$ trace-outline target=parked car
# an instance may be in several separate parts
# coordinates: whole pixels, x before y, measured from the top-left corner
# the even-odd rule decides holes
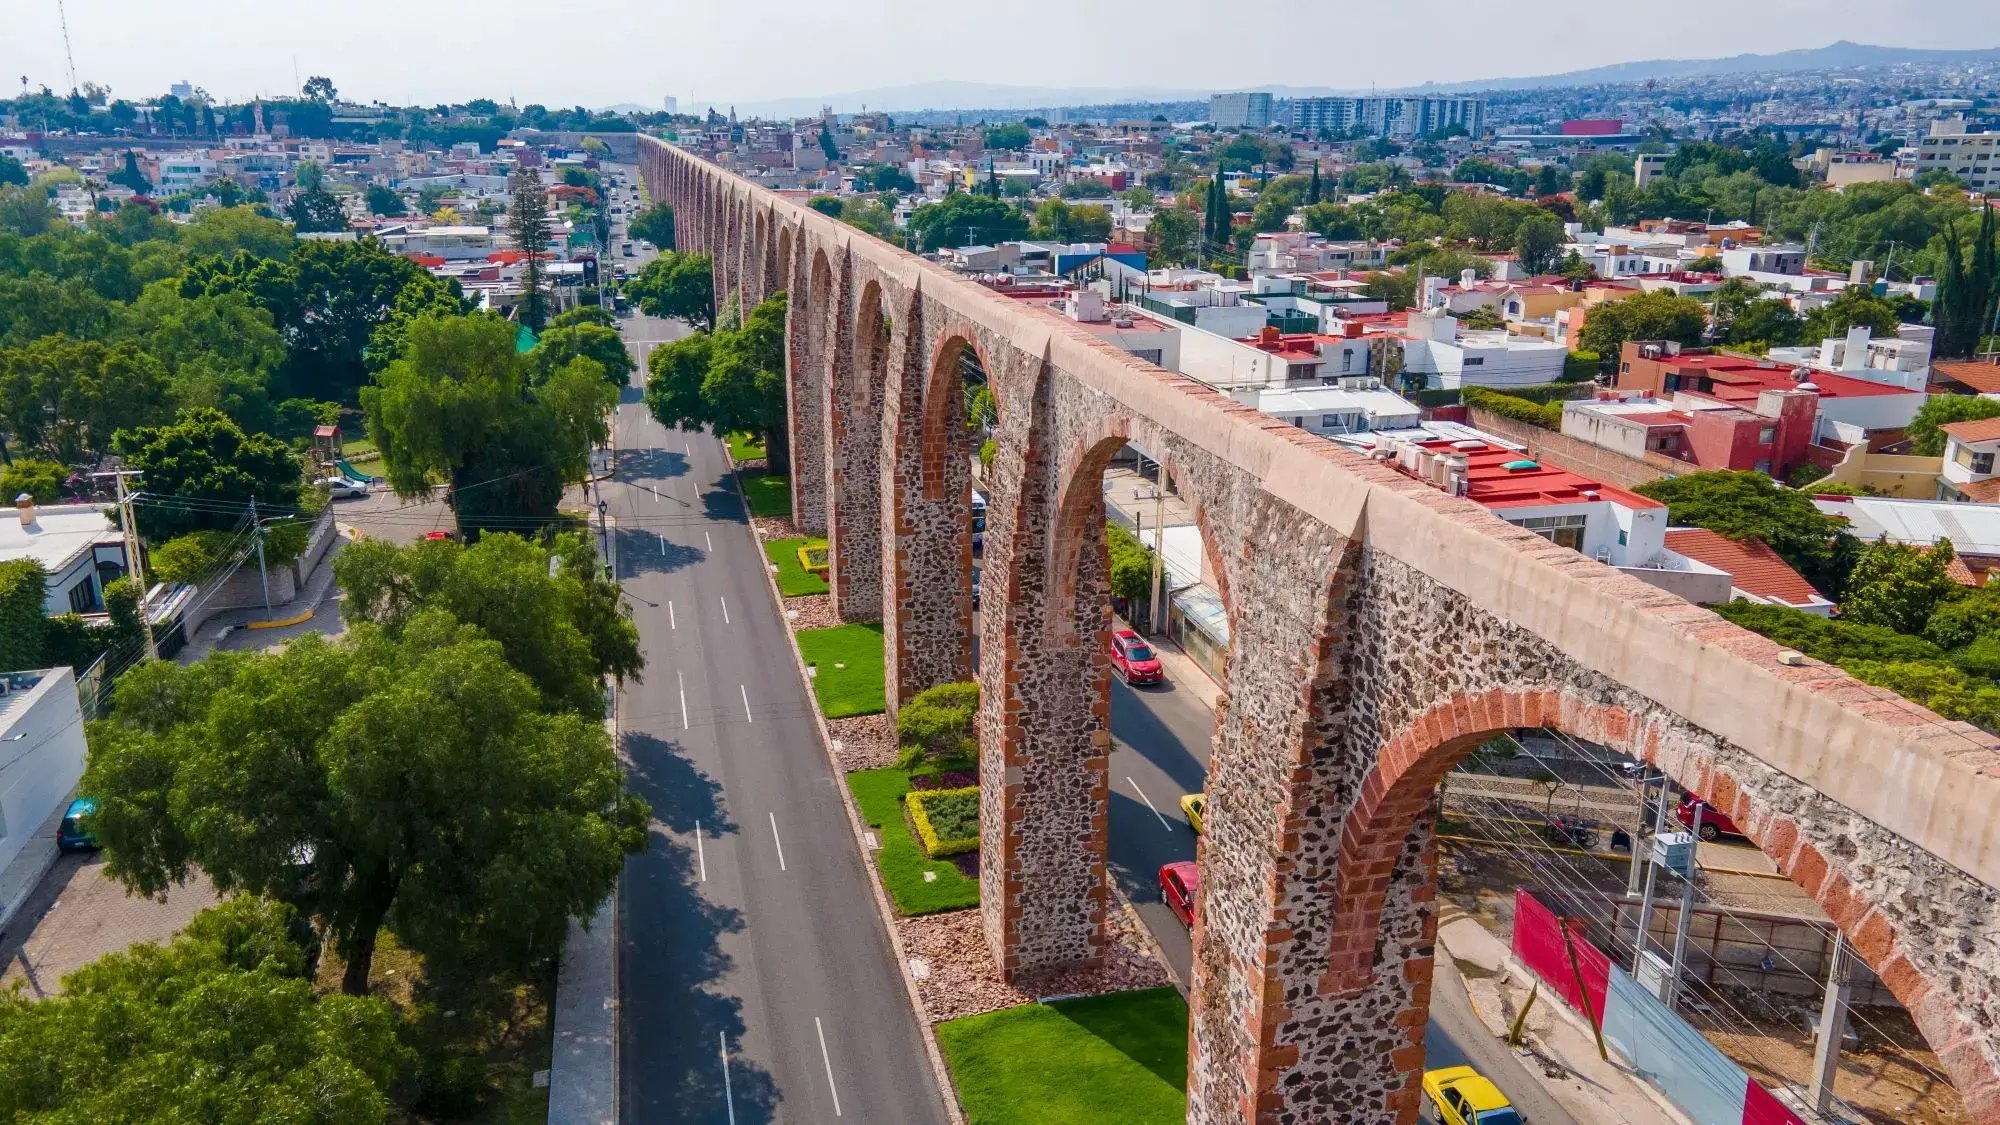
[[[1424,1093],[1434,1106],[1440,1125],[1521,1125],[1522,1119],[1497,1087],[1472,1067],[1459,1066],[1425,1071],[1422,1082]]]
[[[1163,671],[1157,656],[1137,633],[1128,629],[1113,631],[1110,642],[1112,663],[1119,676],[1128,684],[1157,684],[1163,682]]]
[[[334,475],[322,478],[321,483],[327,490],[330,498],[335,500],[367,497],[371,491],[369,485],[343,476]]]
[[[78,797],[70,803],[61,820],[57,837],[59,852],[71,852],[86,849],[96,849],[99,845],[89,829],[88,820],[97,810],[97,800],[90,797]]]
[[[1184,794],[1180,799],[1180,805],[1192,830],[1198,835],[1204,832],[1205,792]]]
[[[1695,831],[1695,814],[1698,809],[1701,815],[1700,827],[1697,834],[1704,841],[1714,841],[1725,835],[1738,836],[1742,834],[1731,818],[1696,795],[1691,793],[1684,796],[1676,812],[1681,823],[1691,831]]]
[[[1191,861],[1175,861],[1162,866],[1158,871],[1158,880],[1163,900],[1171,911],[1191,930],[1196,896],[1199,888],[1200,878],[1198,865]]]

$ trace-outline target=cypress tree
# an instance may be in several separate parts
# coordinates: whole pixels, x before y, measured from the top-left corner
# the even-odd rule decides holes
[[[1944,259],[1932,312],[1934,331],[1934,353],[1940,357],[1955,358],[1969,354],[1963,345],[1969,327],[1975,335],[1977,330],[1969,322],[1974,318],[1969,308],[1970,286],[1965,272],[1961,243],[1955,226],[1947,223],[1942,232]]]
[[[1308,190],[1308,205],[1319,203],[1321,196],[1320,161],[1314,160],[1312,168],[1311,177]]]
[[[1978,352],[1991,325],[1996,276],[1995,217],[1992,205],[1982,206],[1982,219],[1968,279],[1969,296],[1966,305],[1970,320],[1966,340],[1966,355]]]

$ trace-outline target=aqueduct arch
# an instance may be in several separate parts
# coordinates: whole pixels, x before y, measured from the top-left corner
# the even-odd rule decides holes
[[[1080,561],[1070,582],[1058,568],[1079,517],[1064,521],[1066,487],[1118,418],[1197,495],[1231,601],[1257,611],[1233,615],[1228,691],[1215,734],[1192,1004],[1189,1118],[1197,1122],[1321,1120],[1334,1105],[1350,1120],[1412,1121],[1434,926],[1429,774],[1473,731],[1533,724],[1527,708],[1582,737],[1627,744],[1729,812],[1818,899],[1917,1018],[1976,1119],[2000,1117],[2000,849],[2000,749],[1993,739],[1814,662],[1788,663],[1774,644],[1376,463],[1362,460],[839,224],[648,139],[641,163],[668,202],[712,211],[744,199],[771,209],[793,307],[788,327],[795,504],[827,518],[827,358],[839,353],[828,302],[846,306],[857,278],[880,281],[896,312],[881,388],[882,596],[894,696],[962,675],[962,607],[920,581],[954,566],[963,505],[923,495],[927,400],[938,353],[954,333],[977,345],[1002,407],[986,537],[980,677],[982,785],[982,912],[990,945],[1013,977],[1088,962],[1102,953],[1106,724],[1095,709],[1096,671],[1079,643],[1091,579]],[[727,229],[705,218],[701,236],[722,264],[737,250]]]

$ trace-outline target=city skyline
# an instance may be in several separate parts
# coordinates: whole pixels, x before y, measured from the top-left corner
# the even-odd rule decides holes
[[[1838,39],[1887,46],[1940,49],[2000,46],[2000,11],[1974,0],[1930,0],[1883,3],[1789,0],[1750,6],[1695,0],[1668,26],[1620,10],[1552,32],[1542,21],[1465,19],[1463,6],[1418,0],[1395,17],[1356,27],[1324,18],[1324,53],[1303,52],[1292,35],[1236,36],[1226,59],[1199,30],[1216,12],[1184,0],[1165,0],[1137,21],[1126,11],[1088,5],[1063,13],[1062,34],[1003,10],[940,10],[905,0],[864,0],[835,14],[790,0],[763,0],[633,20],[631,9],[602,0],[581,0],[556,21],[528,19],[533,9],[505,0],[487,9],[493,18],[471,26],[449,14],[362,0],[344,7],[339,22],[302,37],[324,10],[291,0],[250,7],[212,0],[204,18],[160,25],[133,0],[69,0],[67,16],[78,81],[108,86],[118,97],[151,98],[183,78],[228,101],[287,96],[309,75],[328,75],[348,99],[408,104],[459,102],[478,97],[557,105],[661,104],[670,95],[685,109],[807,99],[951,81],[1064,88],[1214,90],[1292,86],[1359,89],[1543,75],[1621,62],[1708,58],[1819,47]],[[56,0],[32,0],[0,47],[0,75],[62,92],[70,85]],[[512,43],[553,21],[570,54],[496,68]],[[616,29],[593,51],[586,28]]]

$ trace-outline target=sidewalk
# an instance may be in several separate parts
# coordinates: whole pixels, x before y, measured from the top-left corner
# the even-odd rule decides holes
[[[342,633],[331,561],[347,542],[357,537],[354,529],[336,524],[335,538],[296,596],[289,602],[274,605],[267,613],[261,606],[221,611],[204,623],[196,636],[191,637],[175,658],[184,663],[195,663],[215,651],[268,648],[308,631],[317,631],[332,636]]]
[[[1528,1015],[1523,1047],[1519,1051],[1527,1068],[1548,1075],[1541,1087],[1579,1121],[1612,1125],[1688,1125],[1688,1120],[1614,1055],[1610,1061],[1599,1058],[1594,1033],[1581,1015],[1571,1010],[1552,990],[1543,987]],[[1441,910],[1437,941],[1440,969],[1448,965],[1460,974],[1479,1020],[1497,1038],[1504,1038],[1536,982],[1533,973],[1514,959],[1508,946],[1471,916],[1446,905]]]
[[[4,935],[12,925],[18,913],[60,856],[56,838],[62,817],[74,795],[73,790],[53,810],[14,859],[0,873],[0,935]]]
[[[1147,637],[1147,643],[1152,647],[1164,670],[1168,681],[1176,688],[1191,692],[1212,715],[1216,711],[1223,689],[1201,666],[1188,656],[1168,636]]]

